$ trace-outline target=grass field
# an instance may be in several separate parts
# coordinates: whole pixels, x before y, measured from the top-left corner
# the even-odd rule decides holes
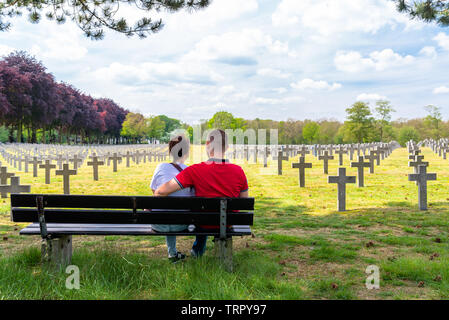
[[[73,236],[74,255],[72,263],[80,268],[81,290],[68,290],[65,286],[66,273],[48,269],[40,264],[40,237],[18,236],[19,231],[24,225],[11,222],[9,199],[0,199],[0,299],[445,299],[449,298],[449,160],[442,160],[425,147],[423,154],[430,163],[428,171],[438,173],[438,180],[429,182],[428,189],[429,211],[419,212],[417,186],[406,177],[413,170],[408,167],[408,154],[406,149],[398,149],[369,175],[366,169],[365,188],[358,188],[356,184],[347,185],[347,213],[337,213],[337,185],[327,183],[327,176],[323,175],[322,163],[309,155],[307,161],[313,161],[313,167],[306,172],[306,188],[298,188],[298,171],[290,166],[293,159],[284,162],[283,176],[277,176],[275,162],[270,173],[259,164],[241,163],[247,175],[251,196],[256,198],[254,236],[234,239],[235,272],[229,274],[219,266],[212,255],[212,242],[208,243],[208,252],[202,260],[189,259],[181,264],[171,265],[166,258],[165,241],[163,237],[103,236],[90,237]],[[112,167],[100,167],[100,182],[93,181],[90,167],[83,166],[76,177],[71,176],[71,194],[150,195],[149,185],[156,163],[142,163],[127,169],[122,162],[117,173],[112,173]],[[32,184],[32,193],[62,193],[62,178],[52,176],[52,185],[45,185],[42,170],[37,178],[33,178],[31,173],[18,173],[23,184]],[[380,290],[369,290],[365,288],[366,269],[370,264],[380,267]],[[190,236],[178,239],[178,250],[188,252],[193,240]],[[338,159],[330,163],[329,172],[332,176],[337,174]],[[356,168],[349,168],[349,160],[344,158],[348,174],[356,175]]]

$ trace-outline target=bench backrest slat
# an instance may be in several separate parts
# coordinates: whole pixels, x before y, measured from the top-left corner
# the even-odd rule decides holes
[[[36,197],[43,197],[45,223],[75,223],[124,224],[128,223],[147,224],[185,224],[216,225],[220,224],[220,200],[227,199],[227,224],[234,225],[253,225],[254,198],[210,198],[188,197],[114,196],[71,195],[11,194],[11,212],[12,220],[16,222],[38,222],[38,210],[36,206]],[[156,209],[158,210],[149,212],[142,209]]]
[[[135,197],[136,203],[136,209],[182,209],[212,211],[219,211],[221,198],[181,197],[163,197],[141,196],[132,197],[128,196],[78,195],[53,195],[23,194],[11,194],[11,207],[36,207],[36,196],[43,196],[44,200],[44,206],[47,208],[87,208],[120,209],[133,209],[133,200]],[[239,210],[254,210],[254,198],[228,198],[228,211]]]

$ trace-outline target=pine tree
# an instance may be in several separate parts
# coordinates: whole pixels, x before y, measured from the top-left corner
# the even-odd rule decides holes
[[[24,12],[28,12],[29,20],[33,23],[38,23],[43,16],[55,21],[59,24],[63,23],[68,19],[74,21],[84,32],[87,37],[96,40],[104,39],[104,30],[109,29],[130,36],[136,35],[141,38],[145,38],[150,34],[158,32],[163,27],[163,23],[161,19],[153,20],[150,16],[145,16],[140,19],[131,26],[127,20],[119,15],[124,13],[123,9],[130,6],[147,14],[150,12],[159,12],[163,10],[174,12],[184,9],[190,11],[206,8],[211,2],[211,0],[8,0],[0,2],[0,31],[5,31],[10,29],[11,23],[6,20],[19,16]]]
[[[417,19],[422,20],[426,22],[436,22],[442,26],[449,26],[449,1],[445,0],[420,0],[422,1],[414,0],[392,0],[396,2],[396,5],[399,12],[407,13],[412,19]]]

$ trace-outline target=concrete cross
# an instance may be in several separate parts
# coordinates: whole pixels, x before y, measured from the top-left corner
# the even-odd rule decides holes
[[[0,185],[5,185],[7,184],[7,180],[15,175],[15,173],[8,173],[7,171],[7,167],[1,167],[0,170]],[[1,197],[4,198],[8,197],[7,196],[7,194],[5,193],[1,193]]]
[[[74,170],[70,170],[69,168],[69,164],[65,163],[63,165],[63,169],[61,170],[56,170],[55,173],[57,175],[62,175],[63,177],[63,184],[64,194],[70,194],[70,175],[76,175],[78,171]]]
[[[339,148],[334,152],[339,155],[339,165],[342,166],[343,164],[343,154],[347,154],[348,152],[342,147]]]
[[[269,150],[268,146],[265,146],[263,152],[262,151],[263,155],[263,165],[265,168],[268,167],[268,158]]]
[[[113,172],[117,172],[117,168],[118,160],[120,160],[123,158],[119,156],[118,157],[117,153],[113,153],[113,156],[109,157],[108,160],[112,160],[113,164]],[[137,152],[136,154],[136,159],[137,157]]]
[[[7,180],[15,175],[14,173],[8,173],[7,171],[7,167],[5,166],[0,168],[0,184],[5,185],[3,184],[7,184]]]
[[[380,151],[377,149],[375,150],[370,151],[370,154],[373,153],[375,157],[376,162],[376,166],[377,164],[379,167],[380,163]]]
[[[70,162],[73,162],[74,166],[74,170],[77,170],[78,168],[78,164],[80,164],[84,161],[82,159],[78,158],[78,156],[76,153],[73,158],[74,159],[69,159]]]
[[[364,157],[362,156],[358,156],[358,162],[353,162],[351,163],[351,167],[357,167],[358,169],[358,174],[357,176],[358,180],[358,187],[364,187],[364,168],[370,168],[371,166],[370,162],[364,162]]]
[[[328,174],[328,164],[329,160],[333,160],[334,158],[334,156],[329,156],[328,151],[326,151],[325,150],[324,155],[320,155],[318,158],[319,160],[323,160],[324,161],[324,165],[323,170],[324,174]]]
[[[410,155],[409,156],[409,160],[415,160],[415,157],[421,158],[421,160],[425,158],[424,157],[423,155],[416,154],[412,154]]]
[[[140,163],[140,159],[141,155],[138,150],[135,152],[134,158],[135,156],[135,161],[137,165]]]
[[[356,177],[354,176],[346,176],[346,168],[339,168],[339,175],[337,176],[329,176],[328,179],[328,183],[336,183],[338,186],[338,210],[339,212],[346,211],[346,184],[349,183],[355,183],[356,181]]]
[[[308,154],[310,154],[310,151],[308,150],[307,149],[305,146],[303,146],[298,150],[298,154],[302,157],[304,157]]]
[[[354,152],[355,150],[354,145],[351,144],[348,148],[349,152],[349,158],[351,162],[353,159]]]
[[[24,172],[27,173],[28,173],[29,169],[29,157],[30,156],[26,155],[24,157],[25,163],[24,161],[25,168]]]
[[[249,148],[246,144],[243,148],[244,152],[244,158],[248,163],[249,159]]]
[[[58,154],[57,159],[57,163],[59,171],[60,170],[62,169],[63,159],[63,158],[62,154]]]
[[[299,186],[301,187],[305,187],[305,169],[308,168],[312,168],[312,163],[306,163],[305,161],[305,157],[301,156],[300,155],[299,162],[300,163],[292,163],[292,168],[296,168],[299,169]]]
[[[99,180],[98,175],[98,167],[103,165],[105,164],[104,161],[99,161],[97,156],[95,155],[93,156],[91,156],[92,161],[90,161],[86,164],[89,166],[92,166],[93,168],[93,177],[94,181],[98,181]]]
[[[22,171],[22,161],[24,164],[26,160],[21,155],[18,159],[19,168],[17,169],[20,171]]]
[[[258,152],[257,146],[253,147],[252,151],[253,155],[253,162],[257,164]]]
[[[449,148],[448,147],[444,147],[443,149],[442,147],[442,151],[443,159],[446,160],[447,156],[446,154],[449,152]]]
[[[51,169],[55,169],[57,165],[51,164],[51,160],[45,160],[45,164],[40,164],[38,168],[45,169],[45,184],[50,184],[50,179]]]
[[[369,173],[374,173],[374,161],[377,157],[375,153],[376,152],[370,151],[369,155],[364,157],[366,158],[365,159],[369,160],[370,165],[369,169],[370,167]]]
[[[425,156],[415,156],[415,157],[414,161],[409,161],[409,167],[414,167],[414,173],[418,173],[418,168],[420,165],[429,166],[429,162],[424,162],[422,161],[424,157]]]
[[[37,177],[38,175],[38,165],[43,163],[41,162],[43,161],[37,160],[37,157],[33,157],[33,160],[29,163],[33,165],[33,177]]]
[[[7,193],[13,194],[22,193],[24,192],[29,193],[31,188],[29,185],[20,185],[20,177],[16,177],[14,176],[12,177],[11,178],[11,184],[9,185],[0,185],[0,193],[2,198],[6,198],[7,197]]]
[[[273,160],[277,160],[278,162],[278,175],[282,175],[282,162],[283,160],[288,161],[288,156],[284,156],[283,152],[282,150],[278,150],[278,155],[273,157]]]
[[[287,145],[288,146],[283,147],[283,151],[286,155],[287,157],[291,156],[293,149],[291,146]]]
[[[418,190],[419,206],[420,210],[427,210],[427,181],[430,180],[434,180],[438,179],[436,173],[427,173],[427,167],[424,165],[419,165],[418,169],[418,173],[414,174],[409,174],[409,181],[416,181],[418,184]]]
[[[132,154],[128,151],[127,151],[126,155],[123,156],[126,158],[126,167],[130,167],[130,159],[134,159],[134,155]],[[151,152],[148,156],[149,162],[151,162]]]

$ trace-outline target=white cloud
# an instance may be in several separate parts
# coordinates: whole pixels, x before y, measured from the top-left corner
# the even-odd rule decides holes
[[[368,57],[363,57],[358,51],[338,51],[334,59],[334,62],[338,70],[352,73],[364,71],[368,69],[373,69],[377,71],[382,71],[391,68],[409,64],[415,61],[415,57],[408,55],[403,56],[395,52],[391,49],[384,49],[384,50],[371,52]]]
[[[0,45],[0,57],[3,56],[7,55],[13,51],[14,51],[14,48],[11,47],[6,45]]]
[[[288,90],[286,88],[282,87],[278,88],[271,89],[273,90],[273,91],[279,94],[283,94],[287,92]]]
[[[380,100],[385,100],[389,99],[385,96],[375,93],[361,93],[363,94],[359,94],[356,99],[358,101],[364,101],[371,100],[375,101]]]
[[[274,98],[257,97],[253,99],[252,99],[251,103],[256,104],[280,105],[291,103],[304,101],[304,98],[299,96],[292,96],[294,97]]]
[[[219,93],[222,94],[228,94],[232,93],[236,91],[235,87],[233,85],[229,85],[227,86],[223,86],[219,88]]]
[[[288,73],[285,73],[277,69],[267,68],[262,68],[257,70],[257,74],[261,76],[268,77],[269,77],[284,79],[288,78],[292,75]]]
[[[303,26],[309,31],[327,36],[344,32],[362,32],[375,33],[385,26],[389,26],[392,28],[399,24],[404,24],[408,27],[419,25],[418,23],[411,21],[405,15],[398,13],[393,2],[385,0],[319,0],[282,0],[272,15],[272,24],[277,27],[282,27],[293,28],[298,26]]]
[[[181,12],[174,14],[169,13],[161,15],[162,19],[166,22],[167,27],[171,29],[185,30],[189,28],[197,29],[210,28],[218,24],[238,18],[245,14],[256,12],[259,8],[257,0],[247,0],[243,1],[239,0],[215,0],[204,10],[202,10],[191,13],[187,12]]]
[[[290,84],[292,88],[301,90],[310,89],[323,90],[327,90],[332,91],[340,88],[343,86],[339,83],[333,83],[331,84],[327,82],[322,80],[318,81],[316,81],[307,78],[300,81],[296,82]]]
[[[202,66],[191,64],[185,64],[181,62],[170,62],[160,63],[148,62],[136,64],[124,64],[115,62],[106,67],[96,70],[92,73],[97,79],[108,80],[119,82],[125,85],[132,86],[147,85],[153,83],[162,83],[167,81],[201,83],[207,84],[223,80],[222,76],[211,70],[206,66]]]
[[[234,103],[238,102],[247,101],[249,97],[249,93],[247,92],[238,92],[236,88],[232,85],[226,85],[228,86],[223,86],[218,88],[215,95],[211,97],[210,101],[217,102],[221,102]]]
[[[256,57],[260,56],[267,53],[278,54],[289,54],[288,44],[274,39],[259,29],[249,28],[240,31],[229,32],[219,35],[210,35],[205,37],[196,44],[194,49],[185,55],[183,59],[200,61],[208,60],[212,60],[234,65],[245,64],[249,65],[257,63]]]
[[[441,86],[436,88],[433,90],[434,95],[435,94],[445,94],[449,93],[449,87],[444,86]]]
[[[449,50],[449,35],[443,32],[439,32],[438,35],[433,38],[433,40],[437,41],[439,46],[445,50]]]
[[[40,24],[42,27],[36,37],[34,44],[30,45],[29,52],[40,59],[49,60],[55,60],[59,62],[75,61],[79,61],[83,59],[87,56],[88,52],[87,46],[91,44],[90,39],[88,43],[87,41],[81,37],[80,29],[75,24],[71,23],[62,24],[55,27],[54,22],[48,21],[44,19]]]
[[[427,57],[434,59],[437,57],[437,53],[435,47],[431,46],[426,46],[422,48],[419,53],[420,54]]]

